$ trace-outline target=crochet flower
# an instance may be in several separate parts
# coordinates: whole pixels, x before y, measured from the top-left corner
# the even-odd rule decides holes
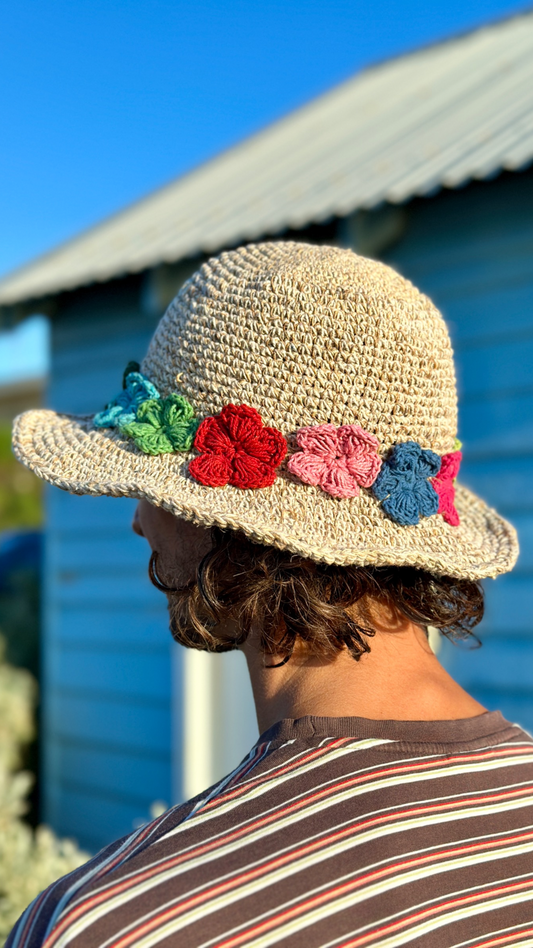
[[[134,422],[136,417],[136,412],[142,403],[149,399],[159,399],[160,395],[155,386],[143,375],[139,372],[129,372],[125,378],[123,391],[107,405],[104,410],[95,415],[92,423],[97,427],[117,427],[122,431],[124,426]]]
[[[288,463],[288,469],[305,483],[319,486],[325,491],[338,498],[353,497],[358,495],[361,487],[370,487],[374,482],[383,463],[377,453],[379,441],[375,436],[352,424],[336,427],[331,423],[301,428],[296,436],[298,445],[302,450],[291,457]]]
[[[453,526],[458,526],[460,522],[459,516],[454,504],[455,498],[455,486],[454,481],[457,476],[462,458],[462,451],[456,451],[442,456],[440,470],[437,475],[433,480],[433,486],[439,497],[438,513],[442,514],[445,521]]]
[[[127,424],[121,426],[122,433],[132,438],[136,445],[146,454],[155,455],[176,452],[186,452],[190,450],[198,427],[198,422],[195,418],[193,408],[185,398],[175,393],[172,393],[164,399],[160,398],[146,400],[138,407],[135,420]]]
[[[438,512],[439,496],[428,478],[433,477],[438,473],[442,459],[432,451],[422,449],[418,443],[410,441],[393,446],[388,458],[384,463],[372,489],[376,498],[382,502],[382,508],[393,520],[402,525],[413,525],[418,523],[421,516],[430,516]]]
[[[246,405],[228,404],[216,417],[207,417],[199,426],[194,445],[201,454],[189,463],[189,474],[203,485],[215,487],[229,485],[236,487],[253,489],[270,486],[276,478],[276,470],[287,452],[286,441],[280,432],[273,428],[263,426],[261,415],[254,409]]]

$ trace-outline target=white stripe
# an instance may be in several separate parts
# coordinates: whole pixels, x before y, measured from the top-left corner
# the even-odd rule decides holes
[[[390,761],[385,764],[374,764],[370,767],[347,771],[341,776],[337,776],[314,786],[313,793],[321,791],[331,784],[337,783],[341,779],[346,781],[358,775],[369,774],[377,770],[383,770],[384,766],[390,769],[400,766],[443,758],[441,753],[427,755],[421,755],[414,757]],[[277,764],[268,771],[263,771],[260,777],[256,776],[242,782],[241,786],[246,786],[247,783],[256,783],[258,779],[263,782],[264,776],[271,772],[284,768],[290,763],[299,758],[303,754],[299,754],[291,758],[283,764]],[[161,842],[181,832],[183,828],[187,829],[182,822],[159,838],[156,843]],[[309,795],[309,789],[292,797],[293,802]],[[508,745],[502,744],[479,749],[484,752],[494,750]],[[233,826],[232,830],[238,829],[255,818],[251,818]],[[226,835],[226,829],[212,835],[211,840],[217,839],[217,837]],[[329,757],[319,759],[316,766],[329,763]],[[181,853],[185,853],[190,849],[196,848],[197,843],[193,843],[188,847],[184,847]],[[262,812],[263,816],[277,809],[273,807]],[[290,776],[296,777],[303,770],[297,769]],[[267,789],[278,785],[272,781],[267,784]],[[239,800],[243,802],[249,797],[240,795]],[[516,748],[516,742],[511,742],[508,746]],[[212,815],[216,816],[221,811],[217,809]],[[352,744],[349,750],[358,750]],[[533,761],[533,748],[532,747],[531,757]],[[304,753],[308,753],[307,747]],[[276,748],[272,753],[276,753]]]
[[[302,757],[309,753],[309,747],[305,748],[287,759],[283,764],[277,763],[272,765],[272,767],[262,771],[259,778],[254,772],[252,768],[251,775],[238,782],[240,787],[245,787],[250,783],[254,783],[259,779],[263,780],[268,774],[277,770],[282,766],[284,767],[293,764]],[[283,748],[295,742],[291,740],[277,748],[270,750],[270,743],[268,746],[270,755],[273,755]],[[264,760],[264,753],[262,753],[257,762]],[[257,745],[254,745],[253,751]]]
[[[115,860],[120,854],[129,847],[136,837],[141,834],[143,827],[129,836],[119,848],[115,850],[104,860],[96,864],[92,869],[87,872],[69,888],[58,902],[53,911],[49,920],[43,939],[43,943],[49,935],[51,931],[70,898],[83,886],[85,885],[105,867]],[[91,865],[92,860],[86,865]]]
[[[133,898],[138,894],[191,870],[234,853],[240,848],[259,841],[267,835],[288,827],[296,821],[287,816],[280,827],[281,820],[266,830],[262,828],[240,840],[228,844],[214,851],[189,860],[133,887],[128,893],[123,893],[107,900],[104,906],[118,907]],[[405,819],[403,823],[393,822],[386,829],[382,826],[358,835],[357,840],[364,842],[377,836],[391,835],[393,833],[411,829],[413,823],[424,822],[428,818],[425,814],[422,818],[416,818],[408,823]],[[470,798],[477,795],[477,790],[459,795],[452,795],[436,798],[427,798],[411,805],[422,806],[457,801],[459,797],[467,804]],[[452,815],[443,814],[440,823],[461,818],[462,814],[467,819],[471,814],[475,817],[481,813],[489,812],[487,803],[475,810],[470,806],[465,807],[464,811],[456,809],[452,810]],[[304,842],[309,843],[331,833],[339,831],[353,823],[353,817],[307,838]],[[405,810],[406,804],[402,803],[392,807],[386,807],[366,813],[364,819],[371,819],[386,814],[394,817],[394,810]],[[513,802],[513,810],[523,806],[533,805],[533,798],[527,797]],[[498,788],[498,792],[529,786],[530,781]],[[278,858],[295,847],[287,846],[276,851],[267,860]],[[262,863],[266,859],[262,858],[243,866],[242,873]],[[508,800],[496,805],[503,810],[510,809]],[[122,882],[139,874],[137,869],[130,874],[122,877]],[[108,888],[110,883],[105,883],[102,887],[93,891],[93,895]],[[144,872],[156,867],[157,861],[143,868]],[[206,886],[200,886],[188,893],[188,897],[192,894],[200,891]],[[517,832],[531,827],[527,826],[514,830]],[[498,837],[502,834],[491,834]],[[477,839],[486,837],[471,837]]]
[[[165,822],[167,813],[155,821],[149,833],[146,833],[146,827],[142,826],[124,840],[122,844],[111,852],[106,859],[100,861],[93,865],[98,858],[98,854],[86,863],[86,867],[93,866],[93,868],[84,873],[64,894],[55,907],[52,913],[42,940],[44,942],[50,934],[53,927],[60,919],[61,914],[76,893],[87,884],[111,863],[115,861],[120,854],[128,850],[136,838],[144,833],[142,841],[143,846],[153,833],[157,830],[158,826]],[[34,925],[38,920],[46,902],[44,901],[32,924],[32,928],[26,934],[26,943],[30,940]],[[133,847],[127,858],[134,856],[138,848]],[[114,869],[120,866],[122,860],[118,859]],[[53,894],[54,884],[46,896]],[[19,938],[13,943],[12,948],[19,944]],[[58,880],[58,884],[68,877],[68,875]],[[31,909],[31,904],[25,914]],[[73,870],[73,874],[80,870]]]
[[[278,762],[268,769],[263,770],[260,775],[254,775],[240,782],[239,786],[244,787],[250,783],[255,783],[258,779],[263,781],[266,776],[280,769],[284,769],[302,757],[337,739],[330,737],[315,747],[305,746],[303,750],[282,762]],[[509,747],[516,751],[517,741],[488,745],[468,751],[456,752],[447,756],[458,756],[466,754],[474,754],[490,752]],[[446,756],[441,752],[432,752],[431,754],[419,755],[412,757],[402,757],[388,762],[391,766],[416,761],[436,759]],[[273,757],[281,750],[296,741],[292,740],[273,748],[270,752]],[[354,751],[358,750],[357,746],[361,738],[345,746]],[[369,772],[382,767],[384,763],[378,763],[364,769]],[[519,746],[528,746],[533,755],[533,746],[522,742]],[[385,744],[399,743],[399,740],[387,740]],[[176,809],[185,804],[178,804]],[[380,743],[378,746],[388,748]]]
[[[278,821],[269,828],[261,828],[241,839],[187,861],[132,887],[129,892],[120,894],[106,901],[105,910],[117,907],[135,897],[140,893],[209,862],[223,858],[254,842],[296,823],[298,819],[288,816],[282,821]],[[461,801],[467,803],[472,797],[477,795],[479,791],[470,791],[467,793],[427,798],[409,806],[422,806]],[[332,833],[337,832],[353,823],[353,817],[305,839],[306,844]],[[385,807],[366,813],[365,819],[375,818],[383,814],[394,816],[394,811],[403,811],[406,807],[406,803],[401,803],[393,807]],[[383,827],[375,829],[373,833],[379,835],[388,835],[393,832],[401,831],[402,823],[391,823],[391,827],[386,834]],[[530,785],[530,781],[520,783],[498,787],[498,793]],[[268,857],[267,861],[278,858],[295,847],[291,845],[280,849]],[[167,856],[143,867],[143,873],[156,868],[158,864],[167,860]],[[264,857],[242,867],[242,873],[260,864],[265,861]],[[92,896],[104,891],[114,883],[107,881],[101,887],[93,889]],[[135,869],[131,873],[122,875],[121,881],[125,881],[138,875],[139,870]],[[479,813],[468,806],[465,810],[465,819],[473,812],[474,817]],[[533,805],[533,797],[522,798],[522,805]],[[78,902],[73,902],[69,907],[70,911],[85,900],[82,896]],[[485,837],[471,837],[466,840],[499,837],[500,833]],[[455,809],[453,813],[453,819],[458,818],[462,811]],[[190,892],[188,896],[199,891],[206,886],[199,886]],[[507,809],[509,800],[499,804],[502,809]],[[365,841],[370,837],[359,834],[359,838]],[[94,913],[101,907],[104,915],[104,906],[92,909]],[[530,828],[521,826],[516,832]],[[488,812],[484,803],[483,813]]]
[[[135,837],[142,830],[138,830],[136,834],[132,834],[121,846],[119,849],[113,851],[105,861],[99,863],[91,870],[83,875],[64,895],[58,904],[57,904],[48,924],[47,933],[48,934],[58,918],[59,915],[65,907],[66,902],[72,902],[72,896],[88,883],[93,875],[97,875],[105,868],[106,864],[113,860],[119,855],[121,851],[130,846]],[[13,948],[17,948],[20,942],[21,935],[25,927],[25,919],[30,915],[35,899],[26,910],[21,918],[14,935]],[[509,747],[516,748],[516,741],[511,741],[498,744],[483,748],[483,752],[497,748]],[[365,742],[356,742],[360,745],[364,743],[365,746],[371,746],[382,743],[391,743],[389,742],[373,741]],[[40,918],[45,906],[45,899],[37,912],[34,922]],[[156,843],[170,835],[174,835],[175,829],[161,837]],[[360,746],[355,747],[352,742],[348,747],[350,751],[356,749],[360,749]],[[54,886],[52,886],[47,894],[46,898],[53,894]],[[255,781],[257,777],[249,777],[244,783],[251,781]],[[155,825],[150,834],[164,821],[160,821]],[[287,744],[296,742],[292,740],[284,743],[281,747],[287,746]],[[31,936],[31,932],[33,929],[33,924],[29,932],[25,933],[27,937]],[[393,762],[396,764],[405,764],[405,760],[403,761]],[[169,811],[165,816],[165,822],[169,815],[173,811]],[[528,758],[526,754],[520,759],[525,761]],[[265,756],[262,754],[258,759],[257,763]],[[223,786],[232,775],[222,783]],[[307,747],[303,753],[309,753]],[[301,767],[296,773],[302,773]],[[330,754],[325,756],[329,761]],[[250,756],[257,745],[253,747]],[[150,837],[149,836],[144,839],[143,843]],[[232,772],[233,775],[239,768]],[[330,738],[330,740],[335,740],[335,738]],[[94,861],[92,859],[88,865]],[[218,788],[222,787],[219,783]],[[214,792],[217,793],[217,787]],[[131,855],[135,853],[134,849]],[[439,755],[430,755],[433,756],[441,756]],[[301,755],[294,755],[297,757]],[[271,769],[277,769],[276,767]]]
[[[186,816],[180,825],[184,824],[191,818],[197,814],[201,808],[208,804],[212,799],[222,792],[229,782],[243,769],[253,760],[256,745],[255,744],[245,759],[214,787],[213,790],[200,800]],[[268,743],[264,749],[258,757],[255,763],[257,765],[267,752],[269,746]],[[164,836],[159,839],[165,838]]]
[[[379,948],[397,948],[423,935],[431,934],[438,928],[488,912],[533,900],[533,889],[518,892],[498,897],[474,905],[470,904],[449,912],[445,915],[437,918],[433,917],[404,933],[379,941]],[[521,943],[515,943],[514,948]],[[530,939],[529,944],[533,944]]]
[[[385,938],[381,936],[379,942],[373,942],[381,948],[395,948],[425,934],[432,933],[435,929],[503,906],[515,904],[533,899],[533,888],[483,901],[477,904],[470,903],[440,916],[432,916],[422,922],[415,928],[409,928]],[[359,901],[347,896],[326,907],[326,911],[319,909],[306,916],[253,941],[246,942],[246,948],[264,948],[305,928],[345,909],[350,908]],[[411,915],[438,902],[438,899],[432,899],[379,920],[379,927],[389,924],[407,914]],[[360,938],[378,926],[373,922],[322,946],[322,948],[331,948],[356,936]],[[483,887],[478,885],[450,893],[445,897],[447,901],[478,891],[482,893]],[[502,880],[502,884],[517,881],[530,875],[529,873]],[[146,948],[146,941],[135,942],[135,948]],[[208,948],[216,939],[201,944],[198,948]],[[221,937],[226,938],[237,929]],[[216,941],[222,940],[219,935]]]
[[[355,788],[350,788],[309,805],[296,813],[292,813],[239,839],[206,853],[183,862],[180,866],[170,869],[143,883],[142,887],[152,887],[208,862],[217,860],[255,842],[260,842],[264,837],[280,832],[300,821],[320,813],[332,806],[373,789],[374,785],[365,785]],[[384,814],[393,815],[394,811],[446,802],[461,801],[467,803],[474,796],[491,791],[476,790],[461,794],[427,798],[369,812],[365,814],[365,820]],[[533,797],[526,797],[513,802],[508,800],[492,805],[498,809],[494,810],[486,803],[475,809],[468,805],[464,810],[453,809],[451,819],[476,817],[479,813],[498,812],[502,809],[514,809],[533,804]],[[116,896],[105,904],[112,906],[117,902],[130,900],[139,889],[135,885],[129,893]],[[383,835],[402,830],[406,820],[401,824],[393,823],[386,831],[382,826],[371,832]],[[380,787],[388,788],[404,781],[403,773],[385,781],[380,781]],[[522,782],[498,787],[496,792],[500,793],[530,785],[530,781]],[[144,867],[143,872],[156,867],[158,862],[166,861],[167,856]],[[94,889],[93,896],[114,883],[104,882],[100,889]],[[352,822],[349,820],[334,826],[336,830]],[[133,870],[131,874],[125,875],[124,880],[135,876],[139,870]],[[441,822],[447,822],[447,813],[441,816]],[[266,814],[254,816],[252,823]],[[179,855],[184,855],[187,850],[183,850]],[[73,903],[71,909],[77,904]]]
[[[311,791],[308,787],[300,793],[291,796],[291,802],[296,802],[318,792],[322,791],[331,785],[376,771],[385,769],[383,764],[375,765],[369,767],[350,770],[320,783],[314,784]],[[280,809],[280,804],[264,809],[260,815],[246,818],[239,823],[232,824],[231,831],[239,830],[251,822],[275,812]],[[183,828],[188,829],[182,822],[159,838],[156,842],[162,842],[181,832]],[[443,755],[431,755],[407,759],[406,764],[413,763],[434,759]],[[229,829],[225,828],[210,836],[210,843],[227,834]],[[179,853],[184,854],[196,848],[199,843],[193,842],[188,846],[184,846]],[[391,769],[398,766],[399,761],[389,761],[386,769]],[[238,797],[240,803],[245,803],[250,797],[249,793]],[[322,758],[318,765],[330,763],[330,758]],[[277,786],[277,782],[269,781],[267,789]],[[264,775],[259,778],[252,778],[249,783],[254,783]],[[280,770],[279,764],[271,770]],[[297,770],[293,776],[297,776],[301,771]],[[218,809],[214,815],[218,815]]]
[[[237,840],[183,863],[183,871],[209,861],[218,859],[266,836],[282,830],[337,803],[340,796],[342,803],[347,796],[356,795],[372,787],[357,788],[357,792],[350,790],[327,798],[278,820],[267,827],[263,827]],[[491,790],[476,790],[461,793],[421,799],[417,801],[403,802],[393,807],[387,807],[365,813],[365,819],[384,813],[392,813],[396,810],[442,802],[467,801],[480,793],[489,793]],[[280,805],[276,805],[231,827],[232,833],[243,828],[248,824],[276,812]],[[511,784],[501,785],[496,789],[498,793],[529,786],[532,781],[524,781]],[[143,872],[149,871],[170,857],[166,855],[150,862],[143,868]],[[212,843],[228,834],[228,828],[210,836],[209,842]],[[114,882],[104,881],[100,887],[93,889],[92,896],[104,891]],[[345,779],[375,770],[375,767],[352,771]],[[196,842],[178,852],[181,857],[199,846]],[[338,781],[338,777],[316,786],[314,792]],[[123,881],[136,876],[139,870],[133,869],[131,873],[123,874]],[[74,900],[69,907],[71,909],[85,900],[82,895],[79,900]],[[338,829],[349,824],[351,819],[334,825]],[[305,792],[293,798],[293,802],[309,794]],[[158,839],[156,843],[173,835],[173,831]],[[403,776],[393,778],[395,783],[403,781]],[[413,758],[415,762],[427,758]]]
[[[432,754],[405,759],[390,761],[384,769],[384,764],[374,765],[370,767],[347,771],[342,775],[336,775],[335,777],[314,785],[312,792],[307,789],[291,797],[291,802],[295,803],[311,795],[321,792],[331,785],[343,781],[350,780],[356,777],[362,777],[368,775],[377,770],[387,769],[391,770],[400,765],[401,766],[434,760],[443,756],[440,754]],[[244,827],[249,823],[275,812],[279,809],[279,805],[262,810],[261,814],[256,816],[247,818],[238,823],[232,825],[232,832],[238,831]],[[159,843],[179,833],[183,828],[183,823],[181,823],[155,841]],[[210,843],[227,834],[228,830],[225,828],[217,833],[213,833],[210,838]],[[531,783],[531,781],[526,781],[509,785],[505,785],[502,789],[508,789],[514,786],[517,787],[524,786]],[[189,851],[194,849],[199,845],[195,842],[179,851],[184,855]],[[473,794],[455,794],[451,797],[442,797],[438,799],[452,799],[456,797],[459,799],[464,796],[469,796]],[[249,795],[239,797],[239,801],[244,804],[249,797]],[[513,759],[513,763],[520,764],[523,759],[522,756]],[[481,764],[486,764],[487,762],[483,760],[478,762],[477,769],[479,770]],[[368,792],[372,791],[373,785],[367,785]],[[276,783],[270,782],[269,787],[276,787]],[[155,860],[151,865],[156,865],[159,860]],[[323,763],[329,763],[329,759],[325,759]],[[423,781],[424,777],[421,776],[418,778]],[[533,762],[533,748],[531,758]],[[449,763],[445,769],[449,769]],[[219,809],[214,815],[218,815]],[[403,776],[399,781],[403,781]],[[306,812],[302,815],[306,817]],[[295,815],[294,819],[299,818]],[[441,775],[440,771],[437,776]],[[486,768],[482,768],[481,772]]]
[[[350,893],[288,922],[281,927],[277,926],[264,935],[246,943],[247,948],[264,948],[284,940],[306,928],[347,908],[351,908],[377,895],[383,896],[400,887],[419,880],[427,875],[429,867],[425,866],[389,878],[385,884],[381,881]],[[233,903],[222,897],[206,905],[200,906],[186,915],[172,920],[134,943],[136,948],[150,948],[171,935],[206,916]],[[529,840],[527,845],[523,844],[483,854],[477,853],[433,865],[430,872],[434,875],[517,855],[532,849]],[[234,932],[254,926],[260,919],[256,918],[203,944],[201,948],[226,939]],[[264,886],[252,884],[241,897],[257,894]],[[329,883],[328,888],[349,880],[353,873]],[[278,906],[272,914],[277,915],[286,906]],[[284,876],[278,873],[273,882],[279,881]],[[469,907],[461,909],[462,917],[469,911]],[[407,934],[407,938],[413,938],[412,928]],[[422,934],[426,929],[426,923],[421,923]],[[381,948],[390,942],[379,942]],[[110,942],[105,942],[99,948],[105,948]],[[386,924],[390,919],[384,919],[379,924]],[[133,929],[134,924],[123,930]],[[115,941],[117,934],[108,941]],[[533,898],[533,889],[529,898]],[[314,893],[307,893],[307,898]],[[167,904],[159,910],[167,908]]]
[[[386,827],[380,826],[359,834],[352,840],[342,840],[319,853],[313,853],[267,874],[231,892],[191,910],[173,923],[176,931],[195,921],[198,916],[210,914],[222,907],[227,907],[276,883],[336,855],[378,838],[418,828],[427,824],[427,815],[423,814],[418,817],[399,823],[395,822]],[[205,863],[205,857],[201,856],[184,864],[170,869],[133,887],[126,893],[121,893],[85,914],[68,928],[57,943],[58,948],[97,921],[104,915],[116,908],[121,907],[132,899],[141,897],[147,891]],[[527,798],[516,801],[506,801],[463,810],[454,809],[445,813],[432,816],[432,825],[439,825],[458,820],[532,805],[533,799]],[[189,897],[207,886],[205,885],[158,907],[155,915],[176,902]],[[329,881],[323,888],[328,888],[352,877],[352,873],[333,882]],[[492,851],[484,858],[495,858],[505,851],[500,849],[496,852]],[[232,851],[229,846],[226,851],[219,850],[216,854],[217,858]],[[241,869],[244,874],[256,864],[250,864]],[[375,813],[389,813],[391,808],[385,808]],[[259,840],[264,834],[259,830],[256,835]],[[526,845],[531,850],[531,840]],[[366,870],[358,869],[357,874]],[[255,841],[248,836],[247,841]]]
[[[511,933],[516,932],[519,937],[520,934],[519,929],[524,929],[524,923],[505,927],[504,929],[493,930],[482,935],[483,941],[486,943],[495,938]],[[480,945],[480,936],[479,934],[472,938],[449,947],[452,948],[468,948],[468,946],[476,945]],[[508,942],[504,948],[517,948],[517,946],[525,946],[531,943],[533,946],[533,941],[529,933],[526,935],[528,942],[518,941],[512,943]],[[531,929],[532,923],[528,923]]]
[[[213,819],[242,805],[243,800],[253,800],[269,792],[274,787],[278,787],[295,778],[331,763],[331,762],[358,751],[390,742],[390,741],[369,739],[368,741],[360,741],[357,746],[345,745],[331,750],[328,754],[300,766],[288,774],[284,774],[273,780],[250,789],[247,794],[228,801],[215,809],[207,813],[200,811],[195,818],[196,823]],[[169,838],[183,830],[185,824],[181,823],[162,838]],[[346,779],[346,775],[342,775],[339,779]],[[327,782],[336,782],[331,780]]]
[[[429,771],[423,768],[413,773],[402,773],[395,778],[385,777],[379,780],[369,781],[363,785],[349,788],[335,797],[335,802],[340,802],[351,796],[358,796],[365,793],[373,793],[399,784],[403,785],[467,774],[471,776],[474,768],[480,773],[533,762],[533,752],[531,755],[497,758],[476,762],[471,760],[454,765],[444,762],[443,768],[436,768]],[[200,823],[225,815],[246,802],[254,800],[274,788],[278,788],[286,782],[286,778],[282,777],[277,780],[270,782],[267,787],[252,788],[246,796],[224,803],[209,813],[200,812],[196,818]],[[291,798],[292,802],[309,795],[314,795],[322,789],[322,785],[316,785],[311,792],[309,790]],[[353,776],[344,774],[333,780],[329,780],[324,786],[338,782],[346,783]],[[167,833],[167,839],[183,830],[183,823]],[[393,769],[397,766],[403,769],[404,761],[389,764],[388,769]],[[353,777],[359,772],[355,771]]]
[[[531,845],[531,840],[528,843],[516,844],[512,847],[503,848],[498,851],[490,851],[482,856],[482,858],[477,858],[477,854],[472,854],[461,857],[452,857],[447,863],[443,862],[438,865],[444,867],[440,871],[447,871],[448,863],[451,870],[461,866],[463,862],[476,865],[480,862],[498,858],[500,854],[509,855],[515,855],[514,850],[528,849]],[[179,902],[183,896],[179,898],[166,902],[156,910],[146,914],[138,919],[130,925],[122,929],[99,948],[105,948],[109,943],[114,941],[118,936],[122,937],[126,934],[151,918],[155,917],[163,911],[168,909],[173,905]],[[411,875],[418,878],[425,875],[433,870],[432,866],[426,866],[411,870],[406,870],[400,877],[396,876],[391,877],[400,880],[392,886],[388,886],[389,889],[413,880],[406,876]],[[356,875],[361,875],[373,872],[391,862],[395,856],[361,868],[355,873],[351,873],[341,878],[346,881]],[[422,850],[412,851],[403,855],[401,859],[408,860],[418,855],[426,854],[438,850],[441,846],[433,846]],[[457,846],[464,845],[468,843],[496,838],[503,834],[490,834],[486,836],[474,837],[456,843]],[[369,886],[359,891],[365,893],[363,898],[368,898],[379,893],[380,885],[385,889],[388,887],[383,882],[377,883],[372,887],[378,891],[376,892],[371,891]],[[198,907],[196,910],[192,910],[195,917],[190,918],[191,913],[187,916],[182,916],[188,925],[197,920],[198,915],[202,915],[202,907]],[[218,900],[220,904],[214,905],[213,912],[218,908],[225,908],[230,904],[223,895]],[[281,880],[273,876],[283,877],[283,870],[271,873],[270,884]],[[209,884],[200,886],[188,893],[187,898],[204,889],[209,888]],[[338,880],[334,883],[329,882],[313,891],[316,893],[331,887],[332,884],[338,885]],[[285,908],[298,903],[299,898],[295,898],[283,906]],[[217,878],[217,882],[223,882],[225,878],[231,878],[231,874]],[[316,864],[320,859],[313,861],[312,856],[307,858],[306,863],[310,861],[312,865]],[[272,912],[268,912],[259,917],[264,919],[273,914]],[[173,931],[185,926],[181,924],[171,929]],[[260,919],[257,918],[247,923],[249,926]],[[140,942],[135,941],[135,945],[144,945],[144,941]],[[341,843],[340,850],[345,852],[347,847],[343,848]],[[209,907],[209,911],[204,911],[204,914],[210,914],[211,910]],[[302,865],[300,869],[305,869],[307,865]],[[329,852],[323,858],[329,858]],[[526,828],[532,830],[533,825]],[[238,901],[235,897],[231,902]],[[275,914],[280,910],[276,907]],[[217,940],[221,937],[228,937],[218,935]],[[172,921],[167,924],[172,927]],[[237,894],[239,897],[239,890],[237,890]],[[250,895],[248,891],[245,895]],[[237,928],[232,931],[238,931]]]
[[[275,822],[270,827],[261,829],[234,844],[193,860],[163,874],[159,874],[155,879],[147,881],[141,885],[150,887],[161,883],[172,877],[169,873],[177,875],[186,870],[192,869],[201,862],[210,858],[217,859],[241,845],[246,845],[268,834],[281,831],[284,827],[300,819],[307,818],[332,806],[343,802],[347,799],[380,789],[389,789],[395,785],[430,779],[437,779],[442,776],[453,776],[457,774],[471,773],[474,762],[469,761],[463,764],[452,766],[448,764],[429,773],[424,769],[414,774],[407,775],[403,773],[393,778],[386,778],[356,787],[350,787],[334,796],[329,797],[305,808],[297,814],[292,814]],[[529,755],[521,755],[516,758],[505,757],[488,760],[480,760],[477,764],[477,770],[485,771],[523,763],[524,759],[528,760]],[[336,759],[354,751],[353,745],[336,748],[329,754],[317,761],[313,761],[310,765],[306,765],[306,769],[313,769],[317,766],[331,761],[332,756]],[[94,912],[100,911],[104,914],[114,908],[118,899],[124,902],[133,897],[133,893],[140,891],[138,887],[134,887],[131,894],[117,896],[103,906],[99,906],[83,918],[91,918]],[[235,805],[242,805],[244,801],[262,795],[263,788],[253,788],[244,798],[239,798]],[[283,777],[270,782],[266,789],[270,789],[284,783]],[[161,839],[169,838],[183,828],[183,824],[164,835]],[[407,762],[403,760],[388,763],[390,768],[398,766],[404,767]],[[364,743],[366,747],[384,743],[380,741],[369,741]],[[54,924],[58,919],[59,911],[56,907],[54,914]],[[227,811],[224,805],[215,811],[218,816],[221,811]],[[200,813],[195,819],[201,821],[205,814]],[[342,775],[341,779],[344,783],[349,777]],[[235,809],[232,800],[228,810]],[[376,766],[372,768],[365,768],[361,773],[367,770],[375,770]],[[63,945],[63,935],[57,945]],[[415,762],[426,758],[412,758]],[[320,786],[313,789],[313,794],[319,790]],[[300,768],[295,772],[300,774],[304,768]],[[78,891],[80,886],[76,884],[74,892]],[[62,900],[61,910],[64,906],[66,900]],[[481,812],[488,812],[485,805]],[[459,818],[456,810],[453,818]],[[469,808],[468,815],[472,813],[472,808]],[[325,785],[336,781],[329,780]],[[413,803],[409,806],[423,805]],[[252,820],[260,818],[257,814]],[[354,770],[353,777],[359,772]],[[208,820],[212,814],[207,814]],[[308,792],[300,796],[307,796]],[[520,805],[527,805],[522,801]],[[429,755],[433,757],[442,755]],[[508,800],[505,806],[509,806]]]

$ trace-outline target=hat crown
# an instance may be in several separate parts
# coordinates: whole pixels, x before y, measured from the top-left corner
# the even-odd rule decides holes
[[[452,450],[457,428],[457,403],[452,349],[444,320],[431,301],[391,268],[345,249],[288,242],[249,245],[208,260],[182,288],[157,327],[141,368],[164,395],[177,390],[186,396],[201,417],[218,413],[228,403],[251,405],[260,412],[264,422],[288,434],[302,427],[320,423],[357,424],[378,437],[384,447],[411,440],[442,454]]]

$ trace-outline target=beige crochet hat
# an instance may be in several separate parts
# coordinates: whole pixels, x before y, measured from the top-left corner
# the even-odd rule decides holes
[[[211,259],[187,282],[160,321],[141,367],[129,366],[123,392],[95,417],[66,415],[47,410],[28,411],[15,420],[13,440],[16,457],[47,482],[74,493],[144,498],[176,515],[203,524],[238,529],[255,539],[327,563],[367,565],[412,565],[439,574],[476,580],[512,569],[518,553],[515,529],[455,479],[461,455],[456,442],[457,412],[453,357],[445,322],[430,300],[389,267],[344,249],[287,242],[252,244]],[[102,392],[100,409],[114,392]]]

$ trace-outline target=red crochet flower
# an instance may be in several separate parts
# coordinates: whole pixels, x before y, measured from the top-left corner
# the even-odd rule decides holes
[[[459,516],[454,504],[455,496],[455,486],[454,481],[457,476],[462,458],[462,451],[457,451],[442,456],[440,471],[433,480],[432,484],[439,497],[439,502],[438,513],[441,513],[445,521],[453,526],[458,526],[460,522]]]
[[[200,425],[193,445],[201,454],[189,463],[189,474],[205,486],[223,486],[227,484],[241,488],[260,488],[272,485],[276,477],[276,470],[287,452],[287,444],[280,432],[270,427],[264,427],[260,414],[254,409],[246,405],[229,405],[224,407],[218,416],[206,418]]]

